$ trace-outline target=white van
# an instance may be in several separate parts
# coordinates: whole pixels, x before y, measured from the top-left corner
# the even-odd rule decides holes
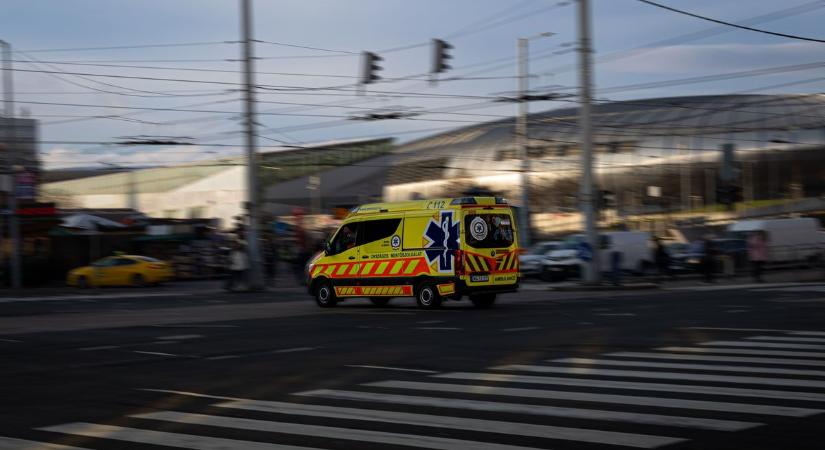
[[[610,271],[610,255],[616,251],[621,252],[621,267],[622,271],[641,273],[652,264],[651,234],[647,232],[633,231],[614,231],[599,234],[598,266],[601,271]],[[542,278],[546,280],[556,280],[565,279],[572,276],[578,276],[583,261],[577,257],[579,243],[585,240],[584,234],[575,234],[564,240],[560,249],[550,253],[543,261]]]
[[[818,220],[814,218],[786,218],[782,219],[746,220],[736,222],[728,226],[728,236],[746,240],[752,232],[760,231],[766,233],[768,249],[768,262],[806,261],[821,258],[825,250],[825,234],[822,230]]]

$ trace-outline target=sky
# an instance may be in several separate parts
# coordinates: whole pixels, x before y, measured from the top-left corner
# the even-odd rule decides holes
[[[265,151],[280,146],[362,137],[396,136],[401,142],[458,127],[514,115],[517,105],[492,101],[493,97],[513,95],[517,85],[515,57],[517,39],[552,31],[553,36],[530,40],[530,85],[538,92],[576,93],[576,1],[549,0],[253,0],[256,72],[259,143]],[[41,156],[46,168],[166,165],[239,154],[243,149],[240,59],[239,0],[4,0],[0,22],[0,39],[13,44],[16,111],[40,120]],[[718,25],[631,0],[592,0],[596,98],[601,101],[691,95],[742,93],[819,93],[825,86],[822,67],[702,83],[685,83],[650,89],[614,89],[622,86],[824,61],[821,43],[777,37]],[[714,18],[778,32],[825,39],[820,25],[825,17],[825,2],[757,0],[660,0],[664,4]],[[355,92],[361,51],[374,51],[383,57],[382,82],[368,85],[362,96]],[[453,44],[452,70],[429,83],[430,42],[435,37]],[[194,144],[179,146],[123,146],[116,143],[143,135]],[[406,119],[375,121],[347,120],[351,116],[398,110],[419,113]],[[555,102],[532,102],[531,112],[576,105],[569,99]]]

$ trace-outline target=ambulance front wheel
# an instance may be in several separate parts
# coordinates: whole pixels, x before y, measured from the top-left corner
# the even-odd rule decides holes
[[[315,300],[319,307],[326,308],[337,306],[337,300],[331,283],[327,280],[323,280],[316,283],[315,294]]]
[[[492,293],[485,294],[479,294],[470,296],[470,299],[476,308],[487,308],[492,307],[496,299],[496,294]]]
[[[416,293],[416,301],[419,307],[423,309],[435,309],[441,307],[442,299],[433,283],[427,282],[423,282],[418,287]]]

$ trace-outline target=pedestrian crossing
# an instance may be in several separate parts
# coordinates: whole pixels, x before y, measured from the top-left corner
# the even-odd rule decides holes
[[[44,442],[0,436],[0,450],[25,449],[92,450],[125,446],[133,450],[158,446],[203,450],[250,449],[283,449],[290,450],[401,447],[455,450],[507,450],[545,448],[661,448],[694,440],[698,449],[720,437],[748,433],[761,427],[814,418],[825,413],[825,353],[804,346],[821,347],[825,331],[787,331],[730,339],[630,351],[606,351],[600,354],[575,355],[532,362],[494,365],[475,372],[395,373],[390,378],[343,386],[331,386],[294,392],[278,400],[149,388],[156,395],[197,398],[201,409],[193,411],[192,403],[183,401],[152,403],[176,405],[172,410],[149,408],[106,423],[74,422],[51,425],[33,430]],[[342,370],[361,370],[355,365]]]

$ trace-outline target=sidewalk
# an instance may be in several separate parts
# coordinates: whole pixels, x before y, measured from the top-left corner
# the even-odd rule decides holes
[[[211,280],[185,280],[169,282],[159,286],[153,286],[141,288],[135,287],[112,287],[81,289],[67,286],[52,286],[25,288],[16,290],[0,288],[0,303],[20,301],[63,300],[84,299],[112,299],[123,298],[204,295],[216,293],[226,294],[223,288],[223,280],[209,279]],[[275,293],[279,292],[298,293],[306,292],[306,287],[297,284],[292,278],[283,277],[273,286],[268,286],[263,292]],[[242,291],[237,295],[243,295]]]
[[[521,288],[528,291],[615,291],[659,289],[693,289],[701,287],[711,290],[717,288],[750,287],[784,285],[791,285],[801,283],[825,283],[825,271],[820,268],[812,269],[783,270],[767,271],[763,274],[763,283],[756,283],[749,274],[742,273],[731,276],[724,276],[718,274],[713,283],[705,283],[703,277],[698,274],[683,274],[673,278],[653,276],[625,276],[621,285],[615,286],[607,282],[597,285],[585,285],[578,281],[571,281],[552,283],[537,281],[524,282]]]

